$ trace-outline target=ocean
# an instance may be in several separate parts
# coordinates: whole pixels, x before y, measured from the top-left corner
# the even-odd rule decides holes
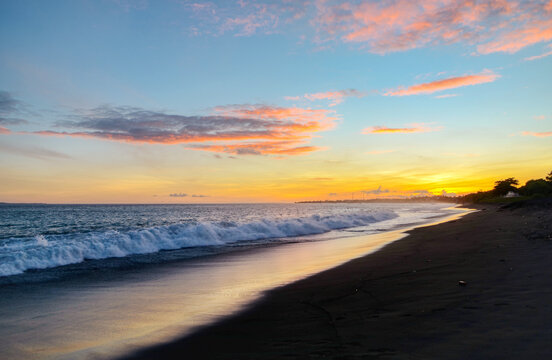
[[[375,250],[401,237],[404,229],[453,217],[466,211],[443,204],[406,203],[314,203],[308,204],[114,205],[40,205],[0,204],[0,335],[4,340],[0,346],[0,357],[19,359],[49,359],[110,358],[138,348],[174,338],[247,306],[266,290],[292,282]]]

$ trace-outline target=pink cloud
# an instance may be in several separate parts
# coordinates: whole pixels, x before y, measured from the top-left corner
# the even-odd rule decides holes
[[[545,119],[545,115],[538,115],[533,117],[535,118],[533,119],[538,120],[543,120]]]
[[[414,85],[407,88],[401,87],[384,93],[385,96],[404,96],[424,94],[430,94],[435,92],[457,88],[465,86],[475,85],[485,83],[492,82],[501,76],[489,72],[485,72],[477,75],[466,75],[448,78],[431,82]]]
[[[190,11],[193,22],[191,29],[192,34],[209,34],[217,36],[226,33],[238,36],[250,36],[261,33],[268,34],[282,31],[292,23],[301,20],[314,27],[314,40],[319,48],[327,48],[330,41],[340,41],[355,45],[370,52],[382,54],[423,47],[458,43],[475,47],[480,55],[498,52],[514,53],[527,46],[538,43],[552,41],[552,6],[549,0],[390,0],[386,1],[374,0],[294,0],[270,1],[252,0],[235,2],[186,2],[182,5]]]
[[[513,53],[526,46],[552,39],[552,6],[549,1],[491,0],[470,1],[448,0],[410,0],[346,2],[326,0],[317,2],[317,13],[313,23],[317,25],[320,40],[341,39],[346,42],[359,44],[368,51],[381,54],[434,45],[445,45],[454,43],[477,44],[477,51],[482,54],[497,52]]]
[[[11,132],[10,130],[4,127],[0,126],[0,134],[10,134]]]
[[[336,122],[339,118],[336,116],[334,111],[322,109],[316,109],[293,107],[279,107],[264,105],[252,105],[246,104],[244,105],[237,105],[219,106],[214,108],[215,112],[219,115],[227,117],[233,117],[250,119],[273,120],[277,120],[281,121],[286,120],[285,127],[292,129],[306,131],[319,131],[328,130],[334,127]]]
[[[552,136],[552,131],[544,132],[535,132],[526,131],[522,132],[522,135],[526,136],[543,137],[548,137]]]
[[[339,104],[343,102],[346,98],[351,97],[355,97],[360,98],[366,96],[366,93],[359,91],[355,89],[345,89],[347,90],[331,91],[315,93],[308,93],[301,96],[288,96],[284,98],[287,100],[294,100],[296,101],[303,98],[310,101],[323,100],[331,100],[330,106],[334,106]]]
[[[413,124],[409,127],[397,128],[392,128],[384,126],[376,126],[370,127],[363,129],[362,134],[380,134],[401,133],[416,133],[431,132],[440,130],[442,128],[433,128],[429,127],[424,124]]]
[[[484,54],[499,52],[514,53],[529,45],[552,40],[552,20],[544,22],[539,22],[535,24],[528,25],[523,28],[512,31],[507,33],[499,39],[478,46],[477,49],[479,53]]]

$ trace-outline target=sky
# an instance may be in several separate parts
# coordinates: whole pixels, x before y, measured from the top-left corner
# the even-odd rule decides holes
[[[513,176],[521,181],[545,177],[552,169],[552,1],[446,0],[334,1],[330,0],[226,1],[71,0],[63,1],[2,0],[0,8],[0,201],[63,203],[195,203],[280,202],[462,194],[492,188],[494,181]]]

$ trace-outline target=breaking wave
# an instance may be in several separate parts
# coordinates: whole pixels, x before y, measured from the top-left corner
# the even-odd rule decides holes
[[[210,222],[191,224],[179,224],[146,228],[127,231],[111,231],[57,235],[39,235],[27,238],[12,238],[0,244],[0,276],[6,276],[20,274],[30,269],[42,269],[78,263],[88,259],[103,259],[115,257],[123,257],[136,254],[146,254],[189,247],[221,245],[244,241],[280,238],[319,234],[337,229],[368,225],[377,222],[396,218],[398,215],[390,211],[364,212],[326,216],[314,215],[309,217],[285,219],[264,219],[247,223],[221,222],[216,223]]]

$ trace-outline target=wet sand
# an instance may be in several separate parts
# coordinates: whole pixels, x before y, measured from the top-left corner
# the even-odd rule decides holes
[[[552,201],[546,200],[505,208],[487,206],[460,219],[411,231],[409,236],[388,245],[379,251],[289,285],[271,291],[249,309],[179,340],[153,347],[131,355],[129,359],[348,359],[552,359]]]

